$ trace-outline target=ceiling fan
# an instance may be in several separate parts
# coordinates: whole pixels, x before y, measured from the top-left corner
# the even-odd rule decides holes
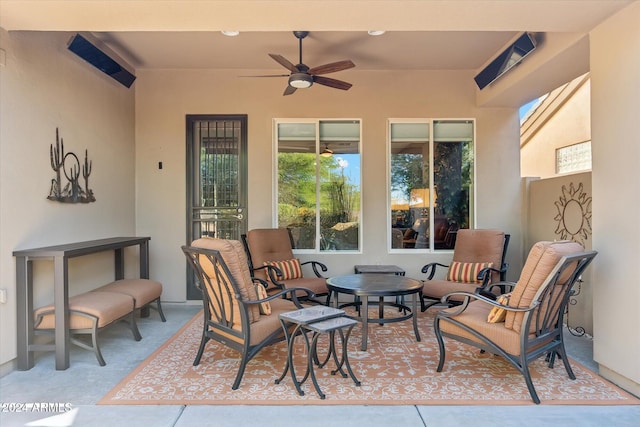
[[[322,75],[349,69],[355,67],[355,64],[349,60],[335,62],[311,68],[302,62],[302,40],[309,35],[309,31],[294,31],[293,34],[299,41],[299,63],[295,65],[281,55],[271,53],[268,55],[281,65],[290,71],[291,75],[263,76],[266,77],[278,77],[289,76],[288,84],[283,94],[284,96],[293,94],[297,89],[310,87],[315,83],[334,88],[343,90],[347,90],[351,88],[352,84],[336,79],[325,77]]]

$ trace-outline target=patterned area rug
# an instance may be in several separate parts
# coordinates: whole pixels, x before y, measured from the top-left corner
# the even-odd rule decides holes
[[[321,400],[309,380],[303,384],[304,397],[297,394],[289,376],[277,386],[273,381],[280,376],[285,365],[287,350],[284,342],[263,349],[247,366],[240,388],[234,391],[231,387],[239,365],[239,354],[213,341],[209,341],[199,366],[192,365],[201,337],[201,314],[196,316],[97,403],[115,405],[167,404],[178,405],[220,404],[293,405],[355,404],[380,405],[511,405],[533,404],[521,374],[500,357],[480,352],[475,348],[450,340],[445,341],[447,358],[443,372],[436,372],[438,353],[433,327],[433,309],[419,315],[419,329],[422,341],[416,342],[411,321],[383,325],[369,324],[369,350],[360,352],[361,326],[356,324],[348,344],[349,357],[353,371],[362,384],[358,388],[351,379],[330,374],[334,362],[316,371],[318,382],[327,399]],[[603,404],[607,405],[640,404],[639,400],[573,361],[572,366],[577,378],[574,382],[568,378],[561,361],[557,362],[554,369],[549,369],[542,358],[532,364],[533,382],[543,404]],[[302,372],[306,352],[303,339],[298,338],[295,346],[296,372]],[[329,345],[322,335],[318,345],[319,353]],[[387,310],[386,315],[393,316],[395,312]]]

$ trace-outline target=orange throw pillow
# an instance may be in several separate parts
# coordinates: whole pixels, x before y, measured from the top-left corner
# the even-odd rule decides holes
[[[482,283],[482,281],[478,279],[478,275],[481,270],[488,267],[492,267],[493,263],[489,262],[481,263],[452,262],[449,267],[446,279],[447,281],[451,281],[463,283]]]
[[[265,261],[263,265],[268,265],[273,266],[279,269],[282,273],[282,275],[278,276],[278,280],[288,280],[295,279],[303,277],[302,273],[301,264],[298,258],[288,260],[280,261]]]

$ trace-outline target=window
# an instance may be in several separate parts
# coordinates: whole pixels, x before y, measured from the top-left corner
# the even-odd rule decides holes
[[[389,245],[391,250],[452,249],[455,243],[456,230],[472,227],[472,219],[474,167],[474,120],[403,120],[395,119],[389,121],[388,133],[389,149],[389,200],[390,226]]]
[[[294,249],[316,251],[360,251],[361,186],[360,153],[361,124],[359,120],[275,120],[277,179],[276,199],[277,203],[276,226],[290,229],[293,238]]]
[[[566,173],[582,171],[591,169],[591,141],[587,141],[585,142],[579,143],[556,149],[556,169],[557,173]]]

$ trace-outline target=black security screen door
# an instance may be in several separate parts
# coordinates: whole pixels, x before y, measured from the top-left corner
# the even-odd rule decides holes
[[[242,233],[246,232],[247,216],[247,163],[246,159],[247,143],[246,133],[247,115],[186,115],[187,139],[187,244],[200,237],[210,237],[239,240]],[[187,299],[201,299],[201,292],[195,287],[192,273],[187,268]]]

